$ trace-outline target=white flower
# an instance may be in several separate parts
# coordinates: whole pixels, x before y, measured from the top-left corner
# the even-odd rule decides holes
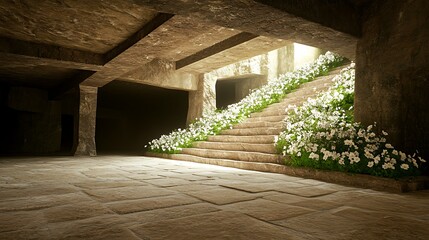
[[[315,153],[311,152],[313,153],[310,153],[309,157],[310,159],[319,160],[319,155]]]
[[[385,143],[385,147],[389,149],[393,149],[393,146],[391,144],[387,143],[386,145]]]
[[[401,169],[408,170],[409,169],[409,165],[405,163],[404,163],[400,165]]]
[[[374,166],[374,162],[370,161],[370,163],[369,161],[367,165],[370,169],[371,168]]]

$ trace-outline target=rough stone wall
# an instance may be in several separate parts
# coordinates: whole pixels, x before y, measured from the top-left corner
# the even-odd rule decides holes
[[[97,97],[97,88],[93,87],[80,85],[79,88],[79,105],[78,114],[76,114],[77,119],[75,121],[75,131],[77,135],[75,137],[75,145],[74,149],[76,149],[74,154],[77,155],[96,156],[95,131],[96,119]]]
[[[61,103],[58,101],[49,101],[47,92],[43,90],[31,88],[19,87],[13,87],[9,90],[8,99],[8,107],[14,112],[3,113],[7,115],[2,118],[12,118],[15,124],[3,127],[11,128],[4,132],[9,132],[13,135],[5,137],[11,138],[8,140],[13,142],[11,149],[5,149],[9,153],[52,153],[60,150],[61,142]]]
[[[429,1],[425,0],[406,1],[400,0],[391,0],[389,1],[375,1],[367,11],[363,24],[363,38],[358,42],[356,64],[357,68],[356,76],[355,119],[367,125],[377,121],[379,130],[385,130],[389,132],[388,140],[392,142],[396,147],[408,151],[418,150],[427,160],[429,156],[429,66],[428,62],[429,56]]]
[[[196,119],[202,116],[206,112],[216,109],[216,89],[215,87],[217,79],[214,76],[205,74],[200,74],[198,81],[198,90],[189,92],[189,105],[188,109],[187,122],[186,120],[187,125],[191,123]]]

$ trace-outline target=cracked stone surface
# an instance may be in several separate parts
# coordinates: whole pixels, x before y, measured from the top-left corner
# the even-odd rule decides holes
[[[94,158],[84,157],[48,157],[0,158],[0,239],[189,239],[387,239],[427,239],[429,232],[427,225],[429,218],[429,190],[402,194],[394,194],[365,189],[354,188],[308,179],[194,163],[145,157],[103,156]]]

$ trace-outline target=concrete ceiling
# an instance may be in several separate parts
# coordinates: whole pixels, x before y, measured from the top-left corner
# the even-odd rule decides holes
[[[232,0],[228,1],[209,0],[205,1],[131,0],[43,0],[35,1],[5,0],[0,2],[0,84],[31,86],[49,90],[51,97],[55,98],[80,84],[100,87],[114,80],[119,79],[147,84],[148,66],[153,73],[158,67],[174,71],[178,68],[181,75],[202,73],[281,47],[292,41],[298,42],[338,52],[353,57],[356,42],[359,36],[359,8],[370,0],[348,0],[346,4],[341,1],[321,1],[319,18],[315,19],[302,14],[302,9],[310,3],[315,4],[308,12],[318,12],[317,4],[314,0],[296,1],[295,5],[278,5],[273,1]],[[336,16],[342,23],[337,23],[330,18],[332,11],[339,12]]]

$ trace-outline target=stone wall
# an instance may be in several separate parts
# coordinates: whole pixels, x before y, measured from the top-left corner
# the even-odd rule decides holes
[[[47,91],[32,88],[20,87],[12,87],[3,92],[7,97],[0,108],[2,118],[0,132],[1,154],[14,154],[31,153],[42,154],[56,152],[60,151],[61,141],[61,103],[58,101],[52,101],[48,100],[48,95]]]
[[[408,1],[398,0],[374,1],[365,14],[363,25],[363,38],[358,42],[356,63],[357,69],[356,76],[355,119],[367,125],[377,121],[379,130],[385,130],[389,132],[388,140],[392,142],[394,146],[407,151],[413,151],[418,150],[427,160],[429,156],[429,66],[428,62],[429,56],[429,1],[423,0]]]

